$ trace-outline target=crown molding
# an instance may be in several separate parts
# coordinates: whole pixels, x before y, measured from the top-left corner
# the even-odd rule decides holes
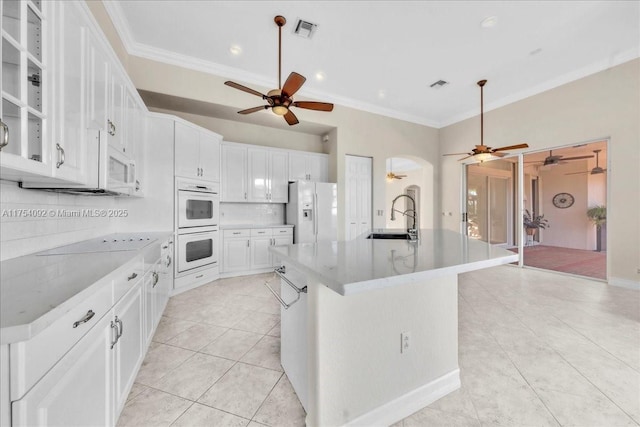
[[[610,59],[598,61],[580,69],[567,73],[563,75],[546,81],[533,87],[502,98],[484,106],[484,113],[516,102],[541,93],[599,72],[612,68],[616,66],[640,57],[640,49],[634,48],[623,52]],[[479,109],[475,109],[461,114],[456,115],[440,123],[440,128],[445,127],[479,115],[480,113]]]

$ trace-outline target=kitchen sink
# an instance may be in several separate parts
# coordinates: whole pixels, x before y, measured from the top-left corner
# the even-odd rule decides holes
[[[411,240],[410,234],[406,233],[372,233],[366,238],[369,239],[386,239],[407,240]]]

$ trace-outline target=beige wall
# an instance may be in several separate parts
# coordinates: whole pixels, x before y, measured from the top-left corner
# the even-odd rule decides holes
[[[637,59],[489,112],[485,114],[485,140],[488,145],[498,147],[526,141],[535,150],[610,138],[608,156],[611,167],[609,171],[608,238],[609,263],[608,268],[611,282],[625,283],[638,282],[640,277],[636,270],[640,267],[640,146],[640,60]],[[453,158],[444,157],[441,164],[442,200],[442,210],[455,212],[454,217],[444,217],[442,225],[446,228],[460,230],[460,164]],[[479,119],[475,117],[440,129],[439,143],[448,152],[465,151],[478,139]]]

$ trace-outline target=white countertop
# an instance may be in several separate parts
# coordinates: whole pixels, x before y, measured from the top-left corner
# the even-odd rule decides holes
[[[272,228],[294,227],[293,225],[285,224],[225,224],[220,226],[220,230],[231,229],[251,229]]]
[[[149,233],[135,233],[136,237],[144,234],[147,244],[142,247],[130,250],[119,248],[115,251],[99,252],[90,249],[105,239],[112,240],[126,236],[122,234],[115,234],[29,255],[2,261],[0,265],[0,343],[3,344],[30,339],[89,296],[94,292],[93,285],[100,285],[102,279],[115,272],[142,253],[154,243],[173,234],[169,232],[151,232]],[[76,253],[78,247],[88,249],[88,253]]]
[[[518,261],[518,254],[465,236],[449,230],[421,229],[419,239],[416,243],[403,240],[379,239],[366,239],[367,233],[356,240],[298,244],[270,247],[283,261],[291,263],[293,267],[307,274],[341,295],[347,295],[434,278],[505,264]],[[402,232],[402,230],[372,230],[372,232]]]

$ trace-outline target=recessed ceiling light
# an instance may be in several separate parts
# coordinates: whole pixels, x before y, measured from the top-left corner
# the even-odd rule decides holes
[[[386,96],[386,92],[383,90],[379,90],[378,93],[378,97],[382,99],[384,99]]]
[[[233,45],[229,48],[230,53],[235,56],[237,56],[241,54],[242,52],[241,46]]]
[[[320,71],[319,71],[315,74],[316,80],[321,81],[325,80],[326,76],[324,72]]]
[[[491,28],[498,24],[498,20],[497,16],[492,16],[485,18],[481,23],[481,27],[486,28]]]

